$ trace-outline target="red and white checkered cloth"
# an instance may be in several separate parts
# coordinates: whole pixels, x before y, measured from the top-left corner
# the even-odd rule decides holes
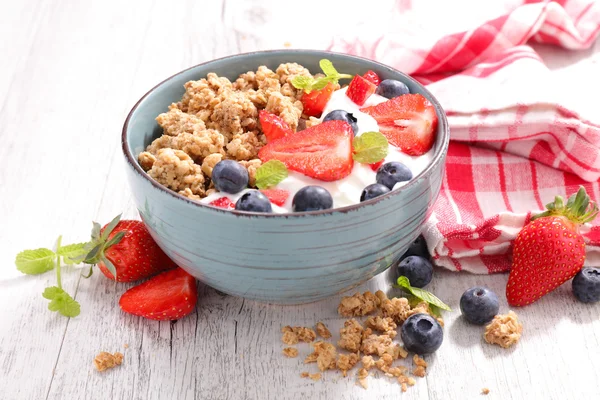
[[[552,75],[528,42],[545,43],[571,49],[584,49],[591,46],[600,32],[600,3],[587,0],[534,1],[505,0],[503,15],[483,22],[471,21],[475,28],[431,39],[413,41],[407,32],[391,33],[375,38],[335,39],[329,49],[359,55],[374,59],[408,73],[423,83],[439,99],[447,114],[451,129],[451,142],[448,153],[445,176],[438,201],[424,232],[429,248],[437,264],[453,270],[464,270],[476,273],[504,272],[510,269],[511,244],[517,233],[529,219],[529,215],[540,210],[557,195],[568,196],[583,185],[594,200],[600,200],[600,108],[596,105],[596,116],[564,93],[569,87],[552,81]],[[600,264],[600,219],[582,228],[588,243],[586,265]],[[411,14],[411,1],[402,0],[395,5],[398,15]]]

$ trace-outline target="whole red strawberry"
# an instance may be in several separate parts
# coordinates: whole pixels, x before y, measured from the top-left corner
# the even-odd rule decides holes
[[[176,320],[186,316],[194,310],[197,300],[197,288],[195,278],[182,269],[178,268],[173,270],[164,272],[141,284],[127,290],[120,298],[119,303],[121,309],[125,312],[154,320]]]
[[[560,196],[556,197],[554,202],[547,205],[547,211],[532,218],[532,222],[526,225],[519,233],[514,242],[512,266],[506,289],[507,302],[512,306],[524,306],[532,303],[573,277],[583,266],[585,258],[585,243],[579,232],[579,226],[594,219],[598,213],[598,206],[590,200],[585,190],[582,186],[577,193],[571,196],[566,205]]]
[[[107,278],[121,282],[132,282],[155,275],[160,272],[178,267],[160,248],[151,236],[143,222],[136,220],[120,220],[120,214],[108,224],[101,228],[99,224],[94,222],[91,241],[86,245],[89,251],[82,261],[88,264],[96,264]]]

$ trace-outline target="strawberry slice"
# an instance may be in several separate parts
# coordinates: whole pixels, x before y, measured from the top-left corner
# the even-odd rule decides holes
[[[281,161],[290,169],[304,174],[310,177],[324,181],[334,181],[348,176],[353,169],[352,148],[353,130],[347,122],[338,120],[330,120],[270,143],[261,148],[259,152],[259,158],[264,162],[274,159]]]
[[[281,189],[264,189],[260,191],[270,200],[270,202],[278,206],[283,206],[288,198],[290,193],[288,191]]]
[[[268,142],[278,139],[287,135],[293,132],[289,125],[280,117],[274,114],[268,112],[264,110],[260,110],[259,115],[260,124],[263,131],[266,137]]]
[[[121,297],[119,301],[119,305],[123,311],[131,314],[154,320],[177,320],[189,314],[194,310],[197,300],[197,288],[195,278],[182,269],[178,268],[173,270],[162,273],[139,285],[133,287],[126,291]]]
[[[408,94],[388,100],[375,106],[361,108],[360,111],[369,114],[377,121],[381,133],[386,136],[389,142],[405,153],[414,156],[418,156],[427,152],[433,146],[438,119],[433,105],[424,97],[420,94]]]
[[[209,205],[210,205],[221,208],[228,209],[233,209],[235,208],[235,204],[227,197],[222,197],[217,199],[216,199],[209,203]]]
[[[381,80],[377,74],[374,71],[370,70],[363,74],[363,78],[377,86],[380,84]]]
[[[385,159],[382,159],[382,160],[376,163],[370,164],[369,165],[373,171],[377,172],[377,171],[382,164],[384,163]]]
[[[301,99],[300,99],[303,105],[303,113],[308,116],[319,117],[322,113],[333,92],[335,87],[333,83],[329,82],[323,89],[319,90],[315,90],[308,93],[303,93]]]
[[[376,85],[364,78],[358,75],[356,75],[352,80],[349,85],[347,89],[346,94],[356,105],[362,106],[371,95],[376,91],[377,87]]]

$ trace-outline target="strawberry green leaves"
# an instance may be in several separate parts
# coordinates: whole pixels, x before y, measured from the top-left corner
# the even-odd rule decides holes
[[[63,247],[61,245],[62,238],[60,235],[56,243],[56,247],[55,251],[45,248],[41,248],[33,250],[26,250],[19,253],[15,259],[15,265],[20,272],[30,275],[38,275],[52,270],[56,270],[57,286],[52,286],[45,289],[41,296],[51,301],[48,306],[49,310],[59,313],[67,317],[74,317],[80,314],[80,304],[62,289],[61,270],[61,256],[66,264],[73,264],[77,263],[74,259],[84,253],[85,243],[68,245]]]
[[[25,274],[32,275],[42,274],[43,273],[54,269],[55,253],[51,250],[43,248],[32,250],[25,250],[17,254],[15,261],[16,266],[19,271]]]
[[[260,166],[256,171],[256,187],[260,189],[266,189],[275,186],[282,181],[288,176],[288,171],[286,165],[282,162],[278,160],[270,160]]]
[[[361,135],[354,138],[352,143],[353,151],[353,159],[358,162],[362,163],[371,164],[381,161],[387,156],[389,147],[387,138],[379,132],[366,132]]]
[[[423,289],[412,287],[409,280],[406,276],[400,276],[397,280],[397,285],[393,285],[404,290],[423,301],[427,302],[429,305],[434,306],[442,310],[451,311],[451,308],[433,294]]]
[[[101,226],[96,222],[93,223],[91,238],[91,241],[84,246],[85,250],[82,257],[77,260],[93,265],[102,261],[113,277],[117,277],[116,269],[113,263],[105,256],[104,251],[111,246],[120,242],[125,235],[125,232],[119,232],[109,239],[108,238],[121,219],[121,214],[118,214],[101,232]]]
[[[299,75],[293,78],[291,83],[295,88],[302,89],[306,92],[314,91],[323,89],[329,82],[336,83],[341,79],[348,79],[354,76],[347,74],[339,74],[333,65],[332,62],[326,59],[321,59],[319,65],[325,75],[326,76],[317,78],[306,76]]]

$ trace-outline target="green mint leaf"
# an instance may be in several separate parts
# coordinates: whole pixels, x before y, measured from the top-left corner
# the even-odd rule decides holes
[[[101,240],[104,241],[107,239],[119,222],[121,217],[121,214],[119,214],[109,223],[101,234],[100,237]]]
[[[52,287],[47,287],[42,294],[43,297],[47,299],[52,300],[56,297],[61,293],[64,292],[62,289],[56,286],[50,286]]]
[[[74,300],[71,296],[62,289],[58,287],[55,286],[46,288],[42,295],[51,301],[48,306],[48,310],[56,312],[57,311],[64,316],[69,317],[74,317],[80,314],[80,306],[78,302]]]
[[[311,90],[314,80],[313,78],[309,76],[304,76],[298,75],[293,78],[291,82],[293,86],[297,89]]]
[[[319,63],[319,65],[325,75],[330,76],[335,76],[339,75],[337,70],[335,68],[330,60],[326,59],[321,59]]]
[[[68,265],[72,264],[76,264],[82,261],[87,253],[86,248],[86,243],[75,243],[77,244],[72,244],[60,247],[57,254],[63,257],[63,262]]]
[[[434,295],[426,290],[410,286],[410,280],[405,276],[400,276],[397,280],[397,286],[407,291],[416,297],[426,302],[431,305],[435,306],[439,308],[447,311],[451,311],[451,308]]]
[[[278,160],[270,160],[263,164],[257,169],[256,174],[256,186],[260,189],[266,189],[275,186],[283,180],[288,176],[288,172],[287,168],[284,163]]]
[[[18,253],[15,260],[15,265],[20,272],[31,275],[40,274],[52,270],[55,265],[54,260],[55,254],[52,250],[44,248],[38,248],[40,249],[26,250]]]
[[[353,159],[358,162],[363,163],[370,164],[378,162],[384,159],[388,153],[388,141],[386,137],[379,132],[366,132],[361,135],[354,138],[352,145],[353,145]]]
[[[328,77],[323,77],[319,78],[314,82],[312,86],[312,90],[321,90],[327,86],[330,82],[334,82],[338,80],[334,78],[336,77],[332,77],[326,76]]]

